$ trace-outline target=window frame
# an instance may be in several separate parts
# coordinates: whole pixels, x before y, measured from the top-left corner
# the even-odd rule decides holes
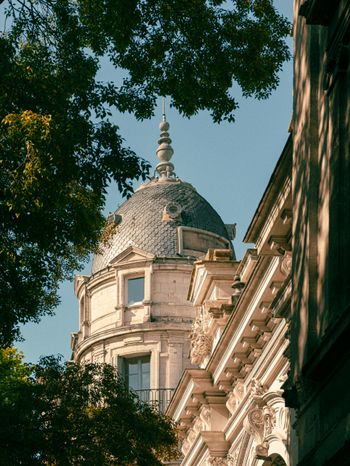
[[[144,354],[146,355],[133,356],[124,358],[124,375],[127,385],[129,389],[137,392],[142,391],[146,391],[150,390],[151,384],[151,354]],[[129,367],[132,361],[137,363],[137,372],[136,374],[138,379],[137,383],[140,388],[135,388],[130,385],[130,376]],[[147,373],[148,382],[147,387],[143,387],[144,378]],[[148,364],[148,372],[143,372],[143,366],[144,362]]]
[[[152,380],[151,381],[152,367],[152,352],[134,354],[117,355],[117,370],[120,376],[123,380],[128,389],[137,392],[143,391],[147,391],[151,390]],[[147,362],[149,366],[148,379],[148,388],[134,388],[130,386],[129,377],[129,371],[128,367],[129,361],[133,360],[138,361],[139,363],[138,374],[140,378],[140,386],[142,386],[142,375],[143,377],[142,368],[142,362]]]
[[[146,283],[146,278],[144,274],[140,274],[136,275],[126,275],[125,278],[124,285],[124,289],[125,295],[124,293],[125,303],[126,307],[135,307],[143,305],[144,301],[145,301]],[[130,302],[129,299],[129,281],[133,280],[137,280],[135,279],[143,279],[143,296],[141,300],[137,301]]]

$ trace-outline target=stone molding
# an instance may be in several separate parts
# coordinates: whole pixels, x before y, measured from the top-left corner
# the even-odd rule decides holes
[[[249,396],[252,401],[252,406],[249,410],[243,422],[243,426],[246,432],[253,437],[256,445],[255,450],[257,459],[267,459],[269,454],[269,443],[273,440],[286,441],[289,423],[287,415],[287,409],[281,396],[281,392],[268,392],[262,383],[257,379],[253,379],[251,383]]]
[[[288,235],[271,235],[268,241],[268,243],[270,246],[271,251],[278,255],[284,255],[287,251],[291,251],[292,247],[291,246],[291,238],[290,231]]]
[[[215,458],[219,457],[225,459],[227,455],[230,444],[226,439],[225,434],[221,431],[213,431],[209,432],[201,432],[202,439],[209,451],[210,457]]]
[[[223,457],[216,457],[210,456],[207,461],[206,464],[208,466],[228,466],[228,463],[227,458]]]
[[[215,442],[211,444],[212,434],[219,434],[215,430],[217,427],[217,414],[220,412],[222,416],[223,407],[227,416],[226,405],[226,394],[223,392],[215,390],[205,390],[200,393],[194,393],[191,398],[191,402],[196,404],[190,406],[186,406],[184,414],[186,417],[181,417],[180,426],[184,440],[182,446],[182,451],[185,456],[197,440],[200,435],[203,441],[209,445],[215,445]],[[226,440],[221,436],[225,435],[220,431],[220,435],[217,439],[218,444],[219,444]],[[221,454],[217,456],[222,456]]]
[[[234,307],[232,304],[227,304],[227,299],[223,300],[209,301],[204,302],[204,307],[205,313],[207,313],[209,318],[221,320],[222,318],[224,319],[223,324],[225,324]]]

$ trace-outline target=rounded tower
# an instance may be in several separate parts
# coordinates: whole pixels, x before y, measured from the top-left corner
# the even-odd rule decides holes
[[[142,399],[158,403],[161,409],[165,408],[185,368],[190,366],[189,354],[190,348],[189,336],[195,311],[187,297],[193,264],[196,259],[204,256],[209,248],[232,248],[228,231],[220,217],[205,199],[189,184],[176,177],[171,159],[173,154],[169,132],[169,124],[164,118],[160,125],[161,132],[157,152],[159,162],[156,168],[157,177],[144,184],[108,218],[105,238],[101,241],[98,253],[94,256],[91,276],[76,276],[75,281],[75,292],[79,302],[79,331],[72,336],[73,358],[78,361],[107,362],[116,366],[130,388],[138,392]]]

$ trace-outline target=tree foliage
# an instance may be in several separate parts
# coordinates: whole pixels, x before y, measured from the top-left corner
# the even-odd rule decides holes
[[[0,465],[79,465],[157,466],[162,464],[160,460],[169,459],[176,454],[177,440],[175,431],[171,421],[148,405],[140,402],[136,396],[127,390],[111,365],[92,364],[82,365],[72,363],[60,364],[57,358],[45,358],[36,366],[25,365],[21,360],[21,356],[12,349],[2,349],[0,353]]]
[[[158,95],[169,95],[173,106],[187,117],[207,108],[216,122],[223,120],[233,121],[238,102],[233,94],[233,83],[239,84],[244,96],[266,98],[278,83],[278,72],[289,53],[284,39],[289,29],[288,21],[277,13],[271,0],[234,0],[227,2],[216,0],[14,0],[5,0],[8,30],[0,34],[0,216],[0,286],[1,306],[0,345],[9,345],[18,334],[18,325],[29,320],[38,320],[44,313],[51,313],[57,304],[57,288],[60,281],[69,276],[95,247],[104,223],[101,213],[108,184],[114,179],[123,194],[128,195],[132,190],[132,179],[147,175],[148,164],[126,147],[116,125],[110,121],[111,111],[132,112],[139,119],[151,117]],[[101,57],[108,57],[116,69],[116,82],[102,82],[97,78]]]

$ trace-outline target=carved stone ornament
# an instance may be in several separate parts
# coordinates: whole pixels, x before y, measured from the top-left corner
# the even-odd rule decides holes
[[[182,451],[185,455],[186,454],[192,446],[196,439],[199,433],[204,430],[207,430],[202,419],[199,416],[194,423],[192,428],[187,431],[187,436],[183,443],[182,444]]]
[[[287,277],[291,274],[292,266],[292,254],[289,252],[285,252],[285,253],[281,258],[280,269],[281,267],[281,272]]]
[[[227,458],[221,457],[212,457],[212,456],[208,458],[207,462],[207,466],[228,466],[228,463]]]
[[[194,431],[196,435],[200,432],[206,429],[203,422],[201,418],[197,418],[195,422],[193,427],[193,431]]]
[[[163,221],[167,221],[179,219],[181,217],[182,209],[180,205],[178,203],[174,202],[170,202],[164,207],[163,214],[163,218],[162,216]]]
[[[183,454],[186,455],[189,450],[191,445],[190,446],[190,442],[186,439],[182,442],[182,445],[181,449]]]
[[[210,430],[211,428],[211,411],[209,407],[205,405],[203,405],[200,412],[200,417],[203,422],[203,430]]]
[[[239,446],[238,448],[236,448],[233,454],[231,454],[227,455],[228,465],[229,466],[239,466],[238,463],[239,456],[240,450]]]
[[[242,382],[237,382],[232,392],[228,395],[228,399],[226,403],[226,405],[231,414],[235,413],[234,412],[237,408],[244,397],[245,395],[245,389],[244,384],[240,383]]]
[[[191,444],[193,443],[197,435],[197,432],[194,431],[194,429],[190,429],[188,436],[188,440],[190,443]]]
[[[234,390],[233,390],[236,396],[239,401],[241,402],[245,395],[245,387],[243,383],[239,382],[237,382],[235,386]]]
[[[226,401],[226,406],[230,413],[233,414],[236,410],[238,405],[238,401],[234,393],[232,391],[228,396],[227,403]]]
[[[192,344],[191,355],[191,363],[194,364],[199,364],[204,360],[206,356],[210,355],[212,344],[212,338],[204,334],[197,334],[195,340]]]
[[[255,402],[255,406],[249,410],[247,415],[243,423],[244,429],[254,438],[256,445],[256,452],[257,458],[266,458],[268,455],[268,442],[267,437],[272,434],[276,426],[276,410],[264,400],[268,397],[274,397],[274,394],[267,394],[265,388],[259,380],[253,378],[251,385],[250,392],[250,396]]]
[[[243,423],[245,430],[254,438],[256,445],[256,451],[257,455],[262,456],[268,456],[268,444],[264,437],[264,417],[262,409],[259,406],[250,410],[247,415]]]
[[[206,357],[210,355],[212,347],[212,337],[207,334],[207,328],[208,324],[206,319],[200,314],[196,319],[194,323],[192,328],[192,332],[190,336],[191,340],[191,352],[190,352],[192,364],[200,364]]]
[[[262,397],[266,392],[266,390],[264,386],[261,382],[261,381],[255,378],[253,378],[251,382],[250,389],[250,398],[255,399]]]

